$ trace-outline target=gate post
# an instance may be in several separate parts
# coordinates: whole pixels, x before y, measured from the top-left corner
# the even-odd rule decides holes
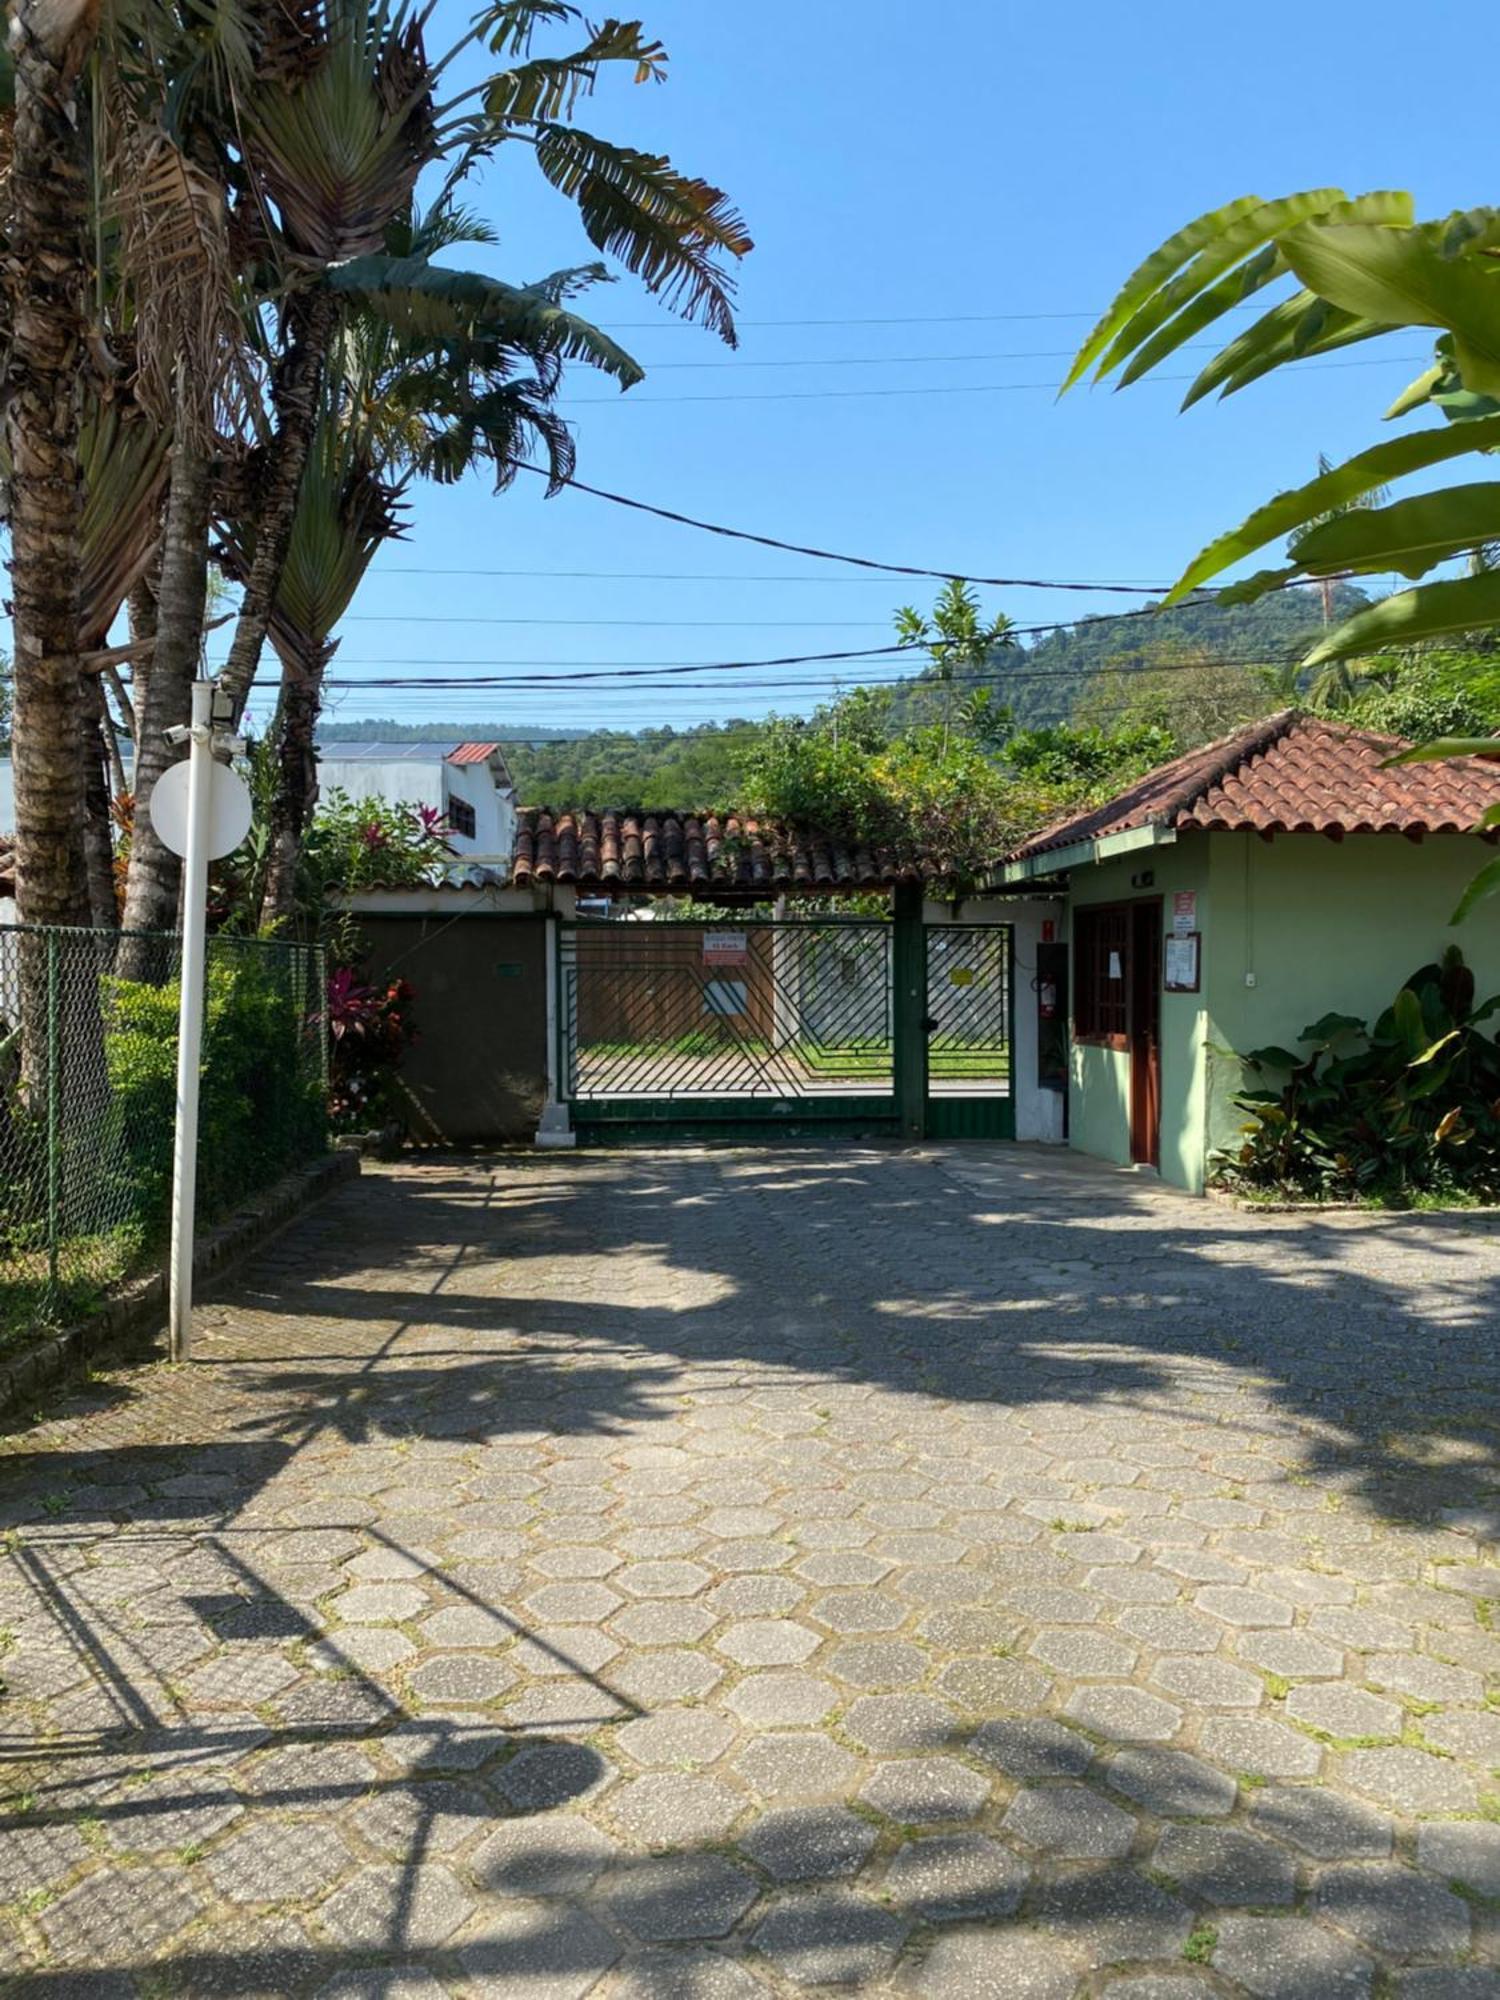
[[[926,940],[923,919],[923,893],[921,883],[898,883],[893,892],[893,1065],[896,1102],[901,1132],[906,1139],[921,1140],[926,1135],[926,1108],[928,1081]]]

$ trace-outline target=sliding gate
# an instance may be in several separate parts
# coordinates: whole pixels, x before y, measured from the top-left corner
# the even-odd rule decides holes
[[[873,919],[700,924],[582,918],[558,924],[558,1076],[574,1128],[583,1139],[671,1131],[728,1137],[766,1137],[769,1128],[804,1138],[835,1129],[872,1135],[1010,1136],[1010,934],[1007,927],[931,926]]]

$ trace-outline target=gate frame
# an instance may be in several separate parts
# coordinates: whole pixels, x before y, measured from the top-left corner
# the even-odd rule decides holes
[[[889,923],[891,946],[892,1089],[889,1093],[810,1097],[582,1099],[569,1095],[568,1026],[570,995],[563,965],[564,938],[581,929],[593,930],[600,920],[560,916],[553,919],[549,970],[555,982],[556,1012],[551,1050],[558,1102],[580,1144],[661,1141],[668,1136],[729,1142],[823,1137],[834,1133],[851,1138],[903,1138],[916,1143],[929,1138],[1013,1139],[1015,1135],[1015,926],[927,919],[920,883],[900,883],[893,888],[891,918],[744,918],[743,926],[774,930],[823,929],[843,922],[858,928]],[[1003,929],[1009,933],[1006,997],[1008,1092],[980,1097],[932,1096],[929,1090],[927,1018],[927,930],[949,927],[968,930]],[[728,926],[732,919],[706,917],[694,921],[704,930]]]

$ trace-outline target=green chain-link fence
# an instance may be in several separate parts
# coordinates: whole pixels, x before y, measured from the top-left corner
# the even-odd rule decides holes
[[[0,1349],[80,1309],[164,1242],[168,1227],[174,1129],[180,937],[170,935],[0,926]],[[296,943],[217,936],[209,939],[198,1158],[198,1219],[201,1227],[326,1146],[326,976],[321,949]]]

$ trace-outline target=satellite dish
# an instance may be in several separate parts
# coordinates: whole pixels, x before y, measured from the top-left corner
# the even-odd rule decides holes
[[[230,767],[215,761],[210,766],[211,778],[208,821],[208,858],[221,859],[240,845],[251,828],[252,812],[250,789],[241,776]],[[153,828],[166,847],[180,857],[187,853],[189,763],[185,759],[169,767],[155,783],[149,801],[149,814]]]

